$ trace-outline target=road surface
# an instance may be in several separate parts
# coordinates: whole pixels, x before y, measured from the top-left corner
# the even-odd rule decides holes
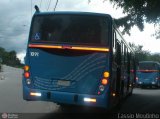
[[[18,114],[19,118],[21,113],[25,114],[26,115],[34,115],[34,118],[44,117],[47,118],[47,116],[52,116],[56,113],[62,113],[65,111],[62,111],[60,107],[54,103],[50,102],[34,101],[28,102],[22,99],[22,76],[23,70],[18,68],[9,67],[4,65],[3,68],[3,72],[0,73],[0,114],[7,113],[12,114]],[[120,113],[148,113],[146,112],[153,113],[160,113],[160,89],[145,89],[135,88],[133,92],[133,95],[127,98],[123,103],[120,108],[118,108],[116,112]],[[88,111],[88,108],[79,108],[72,110],[72,113],[83,112]],[[91,113],[100,112],[102,111],[100,110],[90,110]],[[0,119],[1,119],[1,115],[0,115]]]
[[[160,113],[160,89],[156,89],[144,88],[146,89],[135,88],[132,96],[125,100],[121,109],[120,112],[132,112],[136,113],[137,112],[144,113],[148,112],[153,113],[151,112]]]
[[[58,108],[58,105],[55,104],[51,102],[44,102],[40,101],[32,102],[28,102],[24,100],[23,101],[22,92],[22,76],[23,70],[18,68],[15,68],[3,65],[3,72],[0,73],[0,113],[49,113]],[[1,115],[0,118],[1,119]]]

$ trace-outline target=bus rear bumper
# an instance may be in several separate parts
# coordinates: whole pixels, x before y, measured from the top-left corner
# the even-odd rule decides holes
[[[142,83],[138,83],[138,87],[149,87],[147,86],[151,87],[152,86],[157,87],[158,85],[158,83],[156,82],[140,82]]]
[[[107,102],[107,96],[103,95],[96,95],[80,94],[64,92],[50,91],[43,90],[31,89],[30,89],[26,87],[26,88],[23,89],[23,99],[29,101],[47,101],[54,102],[60,104],[68,104],[73,105],[88,106],[104,108],[107,108],[108,107]]]

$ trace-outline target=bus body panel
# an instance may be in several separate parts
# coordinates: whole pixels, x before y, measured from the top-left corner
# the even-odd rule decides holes
[[[52,91],[36,89],[31,89],[27,87],[23,87],[23,91],[25,95],[23,95],[23,99],[25,100],[32,101],[47,101],[54,102],[58,104],[66,104],[75,105],[88,106],[104,108],[109,108],[109,102],[108,104],[109,98],[109,91],[107,88],[106,91],[101,95],[96,95],[86,94],[82,94],[66,92]],[[96,102],[85,102],[84,99],[86,98],[92,98],[96,99]],[[41,93],[41,96],[30,96],[30,92],[37,92]],[[50,96],[47,95],[50,94]],[[76,96],[76,100],[75,98]]]
[[[50,101],[61,104],[62,104],[84,105],[105,108],[109,107],[108,106],[110,93],[109,88],[109,84],[105,87],[105,91],[100,95],[97,94],[99,88],[100,82],[103,77],[103,75],[104,71],[108,71],[110,69],[109,66],[109,53],[98,52],[82,53],[78,53],[76,50],[76,54],[70,53],[73,55],[69,56],[70,55],[66,56],[66,54],[62,54],[61,55],[61,51],[56,50],[56,54],[54,50],[54,49],[49,50],[49,51],[45,49],[41,49],[29,48],[27,52],[26,66],[27,65],[31,66],[30,67],[30,72],[31,72],[30,76],[32,83],[31,85],[27,85],[25,81],[26,79],[27,78],[23,78],[23,92],[23,96],[24,100],[29,100],[36,101],[34,100]],[[58,80],[63,80],[70,81],[70,85],[64,86],[66,85],[58,85]],[[94,103],[84,102],[84,98],[94,98],[96,99],[96,103]],[[30,93],[32,92],[36,92],[41,93],[41,96],[31,96]],[[33,53],[38,54],[37,56],[32,56]],[[78,99],[74,99],[76,95]],[[63,52],[71,52],[69,51],[62,51]]]
[[[138,81],[138,85],[141,86],[153,86],[151,85],[156,86],[158,86],[159,80],[156,79],[159,77],[159,72],[153,72],[147,73],[141,72],[137,72]]]
[[[124,95],[123,93],[121,94],[120,89],[127,84],[126,88],[129,84],[129,82],[122,82],[125,84],[121,85],[121,79],[119,73],[121,73],[122,64],[117,62],[120,60],[115,58],[121,58],[121,45],[119,50],[113,51],[113,47],[117,48],[116,43],[119,40],[124,40],[122,37],[117,39],[113,32],[114,32],[112,19],[110,15],[93,13],[89,13],[55,12],[53,13],[35,13],[32,20],[29,38],[26,56],[25,61],[25,65],[27,65],[31,68],[29,70],[30,75],[29,80],[31,80],[31,84],[27,84],[28,79],[23,76],[23,99],[29,101],[38,101],[36,100],[49,101],[54,102],[60,104],[68,104],[98,107],[109,109],[109,108],[114,106],[118,103],[120,99],[120,95]],[[69,22],[61,17],[57,22],[64,21],[63,23],[67,24],[72,26],[63,33],[68,36],[61,40],[67,40],[64,42],[55,42],[50,39],[49,43],[44,37],[41,42],[40,37],[36,38],[37,34],[38,34],[43,31],[49,23],[44,24],[42,19],[43,15],[47,18],[46,16],[60,15],[61,16],[65,15],[85,16],[92,24],[88,25],[84,19],[81,25],[76,26],[78,22],[81,23],[80,19],[74,20],[73,16],[72,18],[74,24],[68,24]],[[34,48],[29,47],[30,44],[43,45],[50,46],[59,45],[68,47],[68,45],[72,47],[73,45],[88,47],[106,48],[110,49],[106,52],[96,51],[83,51],[61,48],[63,49],[49,48]],[[102,80],[104,77],[104,72],[110,73],[108,78],[107,76],[107,84],[102,86]],[[88,37],[88,35],[93,36],[89,34],[85,32],[92,33],[90,30],[95,30],[97,32],[93,32],[95,37]],[[95,20],[91,20],[91,15],[93,19],[102,19],[98,22],[92,22]],[[68,34],[68,31],[74,31],[75,28],[76,33]],[[38,16],[40,22],[35,22],[34,20]],[[75,36],[78,38],[73,37],[73,44],[70,40],[72,37],[69,36]],[[124,44],[127,48],[131,48],[125,42]],[[77,37],[78,36],[76,32],[79,32],[81,37]],[[80,41],[76,44],[75,40],[80,39]],[[46,34],[49,32],[47,28],[44,34]],[[60,34],[64,30],[62,26]],[[37,24],[34,30],[32,27]],[[96,25],[94,23],[99,27],[91,27]],[[113,67],[113,63],[115,67],[115,72]],[[53,30],[51,26],[49,30]],[[43,26],[42,29],[38,26]],[[104,89],[105,89],[101,92],[100,89]],[[50,22],[51,25],[54,22]],[[70,30],[70,28],[74,28],[74,29]],[[88,102],[89,99],[92,102]],[[87,42],[87,37],[89,39]],[[128,80],[131,78],[127,78]],[[25,70],[24,73],[25,76]]]
[[[67,56],[66,56],[65,52],[63,55],[50,52],[46,52],[45,50],[41,49],[29,49],[28,52],[29,57],[28,55],[30,70],[31,74],[31,80],[33,80],[33,88],[38,89],[47,90],[51,90],[76,93],[82,93],[95,94],[97,91],[97,89],[101,79],[103,78],[103,72],[108,70],[109,69],[109,65],[107,63],[109,59],[108,57],[107,59],[107,53],[91,53],[83,55]],[[36,56],[31,56],[32,52],[36,52],[40,55]]]
[[[142,87],[143,86],[154,86],[158,87],[160,86],[160,82],[159,78],[160,74],[159,67],[160,66],[158,62],[152,61],[141,61],[139,64],[139,69],[137,71],[137,85]]]

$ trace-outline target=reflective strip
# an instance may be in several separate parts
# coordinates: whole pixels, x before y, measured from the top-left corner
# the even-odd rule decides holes
[[[159,72],[159,70],[138,70],[138,72]]]
[[[79,50],[83,50],[96,51],[101,51],[108,52],[110,50],[107,48],[99,48],[87,47],[72,47],[72,49]]]
[[[33,44],[29,44],[29,47],[32,48],[50,48],[63,49],[69,49],[78,50],[82,50],[86,51],[84,50],[91,51],[96,51],[109,52],[109,49],[108,48],[104,48],[90,47],[86,47],[72,46],[66,46],[68,45],[64,46],[60,46],[56,45],[57,46],[53,45],[41,45]]]
[[[30,95],[33,96],[41,96],[41,93],[38,93],[30,92]]]
[[[47,45],[39,45],[29,44],[29,47],[32,48],[58,48],[59,49],[63,47],[61,46],[55,46],[51,45],[53,46]]]
[[[84,98],[84,101],[87,102],[96,102],[96,99],[92,98]]]

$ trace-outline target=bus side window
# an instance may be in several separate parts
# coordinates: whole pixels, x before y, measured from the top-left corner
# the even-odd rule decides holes
[[[121,60],[123,66],[124,58],[124,45],[122,41],[121,44]]]
[[[121,44],[118,39],[116,39],[115,46],[116,51],[115,56],[115,60],[118,65],[121,65]]]
[[[116,32],[114,32],[113,35],[112,47],[115,48],[116,35]]]
[[[130,59],[131,61],[130,57],[131,59],[130,52],[128,49],[127,56],[127,58],[128,62],[127,60],[128,65],[127,63],[128,67],[127,65],[128,69],[128,74],[130,74]]]
[[[124,46],[124,66],[126,62],[126,46]]]

